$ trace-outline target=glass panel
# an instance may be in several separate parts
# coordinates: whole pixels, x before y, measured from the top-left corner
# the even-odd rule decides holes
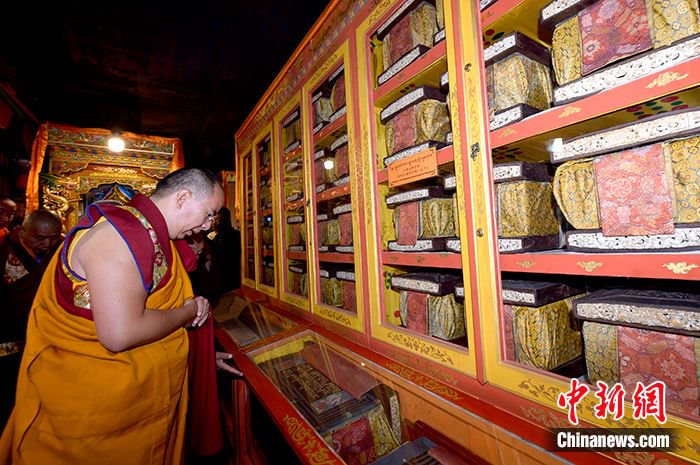
[[[244,189],[243,193],[245,221],[244,233],[244,253],[245,257],[244,261],[245,271],[244,276],[248,279],[255,280],[255,252],[254,247],[255,243],[254,232],[254,216],[255,218],[253,196],[254,192],[253,183],[253,170],[252,159],[249,153],[243,157],[244,181]]]
[[[307,332],[288,339],[282,344],[270,350],[253,351],[249,356],[319,434],[338,454],[347,463],[370,463],[394,451],[409,438],[401,415],[402,409],[400,394],[388,381],[376,376],[367,369],[369,362],[351,358],[317,335]],[[427,450],[415,451],[416,455]]]
[[[259,223],[259,232],[258,236],[259,254],[261,258],[259,273],[261,283],[268,286],[275,287],[274,250],[273,208],[273,193],[270,137],[269,135],[256,145],[256,151],[258,158],[258,167]]]
[[[220,325],[232,338],[239,347],[245,347],[253,343],[292,328],[296,323],[265,308],[256,303],[242,298],[232,293],[222,296],[213,316]]]
[[[313,177],[313,195],[315,199],[314,222],[319,265],[318,270],[318,304],[336,307],[356,314],[357,310],[355,287],[354,248],[352,209],[349,140],[345,97],[346,87],[345,67],[341,63],[333,71],[312,93],[312,100],[314,120],[313,134],[314,146],[311,173]]]
[[[306,298],[308,294],[308,281],[306,256],[307,244],[307,236],[304,209],[305,205],[304,192],[304,163],[302,155],[301,130],[301,121],[299,108],[295,108],[281,123],[280,134],[282,160],[280,164],[284,207],[284,229],[282,249],[286,258],[284,263],[285,277],[284,288],[286,292]]]

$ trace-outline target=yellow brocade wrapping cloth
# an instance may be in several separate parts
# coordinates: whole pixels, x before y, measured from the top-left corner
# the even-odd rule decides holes
[[[54,278],[60,255],[56,254],[49,265],[38,291],[29,319],[28,337],[18,381],[18,392],[23,392],[23,400],[17,404],[2,438],[0,460],[5,463],[36,465],[182,464],[188,395],[187,372],[188,350],[188,335],[182,327],[161,340],[118,353],[112,353],[98,342],[93,321],[70,314],[56,303]],[[163,311],[180,306],[193,295],[190,282],[179,256],[175,251],[169,281],[148,297],[145,307]]]
[[[301,139],[301,120],[298,119],[283,129],[284,134],[285,146],[289,146],[292,143]]]
[[[516,358],[518,362],[541,369],[550,370],[572,360],[582,354],[582,343],[581,332],[573,327],[572,316],[572,299],[568,298],[539,307],[513,306],[513,320]]]
[[[600,223],[598,208],[598,198],[592,159],[570,161],[563,164],[556,170],[553,182],[553,192],[560,209],[567,220],[575,229],[600,229]]]
[[[519,53],[515,53],[487,68],[487,89],[489,96],[493,96],[489,100],[489,111],[497,113],[519,104],[525,104],[540,110],[548,109],[551,105],[552,99],[552,87],[550,71],[547,66]]]
[[[428,306],[428,334],[437,338],[448,340],[456,339],[465,336],[466,332],[465,327],[465,318],[463,305],[455,300],[455,295],[453,293],[443,296],[434,296],[430,295],[427,300]]]
[[[433,43],[433,36],[437,32],[436,11],[434,6],[427,3],[423,3],[414,10],[399,21],[384,38],[382,50],[382,58],[384,69],[387,69],[403,55],[418,45],[423,45],[427,47],[432,47]]]
[[[613,385],[620,380],[618,361],[617,326],[587,321],[583,321],[582,332],[585,343],[585,356],[589,381],[592,385],[600,381]]]
[[[322,297],[322,302],[328,305],[339,307],[343,305],[344,300],[343,287],[342,282],[335,278],[320,278],[321,285]]]
[[[642,21],[648,24],[649,31],[654,49],[669,45],[690,36],[700,32],[700,11],[696,0],[646,0],[646,18]],[[581,20],[578,14],[558,25],[553,32],[552,45],[552,63],[557,83],[562,86],[583,76],[582,63],[582,43]],[[601,49],[620,47],[627,44],[598,44]]]
[[[664,144],[664,149],[671,161],[672,167],[672,174],[675,194],[676,218],[677,223],[693,223],[700,222],[700,136],[686,139],[671,141]]]
[[[555,215],[554,202],[552,191],[552,184],[548,182],[517,181],[497,184],[497,206],[498,236],[505,238],[532,236],[542,236],[555,234],[559,233],[559,223]]]

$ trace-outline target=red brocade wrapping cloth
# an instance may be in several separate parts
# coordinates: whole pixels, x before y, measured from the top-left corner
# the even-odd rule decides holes
[[[600,217],[603,234],[609,236],[651,235],[668,234],[674,233],[672,197],[662,144],[648,146],[624,151],[595,159],[593,163],[598,191]]]

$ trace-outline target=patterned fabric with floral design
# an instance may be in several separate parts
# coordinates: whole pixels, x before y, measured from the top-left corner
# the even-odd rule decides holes
[[[451,293],[444,296],[428,296],[428,334],[434,337],[445,340],[452,340],[462,337],[466,334],[463,305],[455,300],[455,295]]]
[[[670,410],[698,416],[700,406],[695,345],[695,338],[676,334],[671,334],[620,326],[618,339],[620,363],[620,380],[629,392],[633,392],[638,381],[645,385],[662,380],[666,386],[666,406]]]
[[[654,46],[656,48],[668,45],[689,36],[700,32],[700,12],[697,0],[648,0],[652,2],[651,6],[653,19],[653,24]]]
[[[551,51],[552,55],[552,63],[557,83],[562,85],[575,80],[581,77],[581,38],[578,17],[574,17],[562,23],[556,27],[553,34]]]
[[[600,229],[600,224],[598,209],[598,200],[596,184],[593,166],[593,160],[589,159],[568,161],[557,168],[553,181],[553,192],[558,205],[566,219],[575,229]]]
[[[669,234],[674,233],[673,214],[673,200],[666,168],[666,161],[661,143],[648,146],[632,149],[596,158],[594,164],[599,201],[600,220],[603,234],[608,236],[650,235]]]
[[[541,110],[548,109],[551,105],[553,92],[550,71],[549,67],[519,53],[516,53],[492,65],[493,69],[493,107],[489,110],[497,113],[519,104],[525,104]]]
[[[646,3],[642,0],[602,0],[579,12],[578,16],[581,35],[582,67],[583,76],[589,74],[611,63],[652,48],[652,41]]]
[[[620,381],[620,377],[618,355],[617,332],[617,326],[603,324],[595,322],[585,321],[582,326],[585,350],[585,356],[588,374],[589,382],[594,384],[600,381],[612,385]]]
[[[568,298],[539,307],[513,306],[513,318],[514,322],[516,354],[518,362],[546,370],[550,370],[572,360],[582,354],[582,343],[581,332],[574,325],[572,318],[572,299]]]
[[[420,334],[428,335],[428,294],[410,291],[400,291],[400,308],[402,325],[407,328]]]
[[[559,222],[555,214],[554,199],[552,191],[552,184],[547,182],[518,181],[497,184],[497,206],[498,236],[506,238],[532,236],[543,236],[559,233]]]
[[[669,153],[672,164],[676,202],[678,223],[693,223],[700,222],[700,136],[686,139],[672,141],[664,146]]]

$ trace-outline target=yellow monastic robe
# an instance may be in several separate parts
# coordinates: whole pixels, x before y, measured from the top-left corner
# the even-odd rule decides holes
[[[56,253],[46,271],[30,314],[28,336],[19,376],[17,403],[0,442],[0,463],[17,465],[116,465],[181,464],[183,460],[188,393],[187,386],[188,338],[185,329],[181,328],[161,340],[118,353],[110,352],[98,342],[94,321],[68,313],[57,303],[54,279],[56,267],[60,267],[60,254]],[[179,255],[172,243],[163,245],[173,248],[173,262],[169,281],[148,297],[146,308],[166,310],[182,305],[185,299],[193,296],[191,284]]]

